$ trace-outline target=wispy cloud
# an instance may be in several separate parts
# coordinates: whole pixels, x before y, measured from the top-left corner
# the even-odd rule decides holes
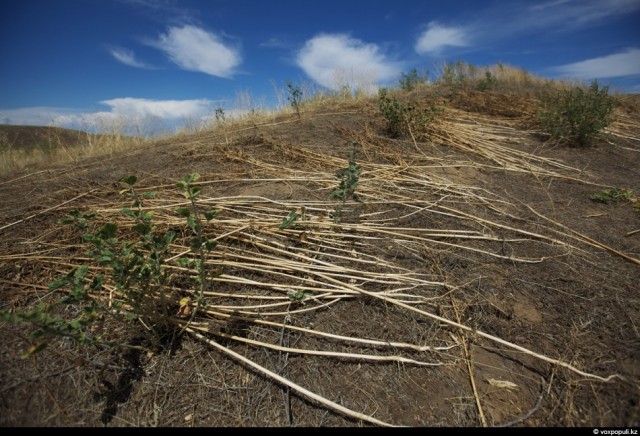
[[[133,51],[118,47],[110,47],[108,49],[110,54],[118,61],[128,66],[145,69],[156,69],[153,66],[146,63],[138,60],[135,55]]]
[[[378,83],[393,79],[399,75],[401,69],[398,64],[389,60],[381,51],[378,45],[364,42],[344,34],[320,34],[307,41],[304,46],[296,55],[296,64],[312,79],[319,84],[327,88],[337,90],[346,85],[355,88],[368,88]]]
[[[549,2],[533,5],[529,7],[529,11],[539,11],[555,7],[564,4],[568,3],[570,0],[554,0]]]
[[[425,31],[418,35],[414,49],[420,54],[438,54],[450,47],[466,47],[470,49],[481,49],[515,37],[543,35],[572,32],[601,24],[613,19],[625,16],[640,9],[640,1],[636,0],[552,0],[533,3],[528,1],[499,2],[494,6],[477,10],[474,14],[474,19],[444,26],[436,21],[431,21]]]
[[[437,54],[445,47],[451,46],[456,47],[464,47],[469,45],[468,37],[465,30],[460,27],[449,27],[441,25],[434,21],[428,24],[427,30],[421,33],[415,45],[415,51],[420,54]]]
[[[534,5],[528,7],[528,14],[519,14],[519,18],[512,25],[519,23],[525,24],[529,27],[551,26],[562,23],[564,28],[570,28],[594,23],[616,15],[622,15],[640,9],[640,3],[636,0],[557,0]]]
[[[137,9],[146,16],[160,22],[182,23],[193,22],[195,17],[199,15],[196,10],[185,7],[184,4],[180,4],[175,0],[116,0],[119,2]]]
[[[608,78],[631,76],[640,75],[640,49],[636,48],[630,48],[625,51],[617,53],[559,66],[551,69],[562,75],[575,78],[587,79]]]
[[[158,39],[153,41],[147,41],[148,44],[165,52],[171,61],[184,70],[199,72],[219,77],[230,78],[236,73],[236,69],[242,61],[239,49],[229,44],[225,44],[220,36],[193,25],[186,25],[179,27],[169,27],[166,33],[160,35]]]
[[[288,42],[276,37],[275,37],[270,38],[270,39],[259,44],[260,47],[269,48],[280,48],[285,49],[290,48],[292,44]]]

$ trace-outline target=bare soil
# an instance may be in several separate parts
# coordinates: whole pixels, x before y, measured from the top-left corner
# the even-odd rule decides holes
[[[129,222],[119,211],[128,204],[117,181],[125,175],[136,174],[140,190],[157,190],[157,199],[147,203],[162,228],[186,229],[174,210],[184,199],[174,185],[183,175],[199,172],[202,203],[219,208],[219,215],[206,229],[210,237],[220,237],[209,261],[224,272],[211,282],[210,312],[194,318],[193,329],[169,337],[158,347],[145,347],[140,323],[107,325],[124,343],[144,346],[139,348],[78,347],[66,338],[53,339],[46,349],[25,360],[20,357],[30,345],[29,326],[0,321],[0,426],[69,426],[348,427],[386,424],[407,426],[636,427],[640,425],[640,217],[632,202],[595,203],[589,196],[611,186],[640,193],[640,120],[638,95],[617,104],[614,123],[592,146],[579,148],[548,142],[531,121],[536,98],[525,94],[443,93],[437,102],[447,110],[428,130],[403,138],[389,138],[375,101],[307,106],[300,120],[293,114],[282,114],[268,121],[239,123],[196,135],[170,138],[124,154],[13,174],[0,179],[0,278],[3,310],[16,310],[59,297],[46,288],[52,280],[87,262],[87,246],[75,230],[57,222],[73,209],[98,211],[97,222]],[[336,171],[346,167],[355,141],[356,161],[362,170],[357,191],[363,203],[348,201],[337,221],[334,201],[327,200],[338,181]],[[248,361],[364,417],[350,415],[252,366]],[[284,216],[304,206],[308,220],[299,228],[279,229]],[[313,295],[301,303],[289,297],[298,286]],[[405,97],[420,104],[433,97],[415,92]],[[176,298],[191,291],[174,282]]]

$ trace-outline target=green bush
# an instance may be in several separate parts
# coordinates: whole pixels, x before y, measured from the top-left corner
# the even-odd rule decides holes
[[[590,144],[594,137],[610,124],[614,102],[612,97],[608,95],[608,87],[599,87],[597,81],[593,81],[588,90],[578,87],[541,97],[538,119],[542,129],[554,139],[583,146]]]
[[[439,110],[432,105],[429,108],[419,109],[410,103],[406,104],[402,103],[395,97],[390,98],[386,89],[383,88],[379,90],[379,108],[387,123],[387,131],[393,136],[400,136],[408,134],[413,136],[413,133],[425,129],[430,122],[434,119]]]
[[[485,77],[479,80],[476,85],[476,89],[480,91],[484,91],[497,88],[498,84],[498,78],[489,71],[485,71]]]
[[[114,222],[97,226],[93,221],[95,212],[72,211],[60,224],[71,224],[82,233],[82,238],[90,245],[87,264],[77,267],[50,283],[49,290],[65,295],[49,303],[41,303],[31,310],[0,311],[0,318],[15,323],[31,325],[29,339],[36,342],[24,356],[29,356],[45,348],[53,337],[64,337],[73,340],[76,345],[89,345],[128,346],[125,342],[117,338],[116,333],[105,326],[107,318],[121,326],[139,323],[144,326],[143,332],[149,344],[158,345],[165,336],[178,330],[179,323],[174,320],[176,309],[191,307],[184,314],[191,322],[200,308],[207,307],[204,294],[207,284],[222,270],[210,271],[205,264],[206,256],[217,243],[204,235],[203,222],[212,220],[217,212],[213,210],[203,210],[195,203],[201,189],[193,184],[200,178],[196,172],[181,179],[177,185],[188,201],[188,207],[179,208],[175,211],[186,220],[186,227],[179,233],[190,236],[192,257],[171,257],[171,245],[178,236],[174,230],[160,231],[154,222],[152,213],[143,207],[144,199],[155,197],[155,192],[139,193],[134,187],[136,176],[126,176],[119,181],[125,186],[121,193],[131,198],[131,207],[123,208],[121,212],[132,223],[121,229]],[[177,292],[171,284],[171,262],[193,273],[183,279],[191,282],[193,291]]]
[[[360,196],[354,192],[358,185],[359,179],[362,169],[355,161],[355,159],[357,152],[356,148],[359,143],[355,142],[352,143],[353,148],[350,154],[350,158],[348,162],[348,166],[337,171],[336,176],[339,180],[338,186],[329,194],[328,199],[332,201],[337,200],[339,201],[334,210],[333,218],[335,223],[338,224],[342,218],[343,210],[347,200],[351,199],[358,202],[362,202]]]
[[[401,89],[406,91],[410,91],[414,89],[420,85],[428,83],[428,73],[421,77],[415,68],[408,73],[401,73],[401,78],[397,81]]]
[[[289,96],[287,97],[292,107],[295,111],[299,119],[301,118],[300,107],[302,103],[302,91],[300,87],[296,85],[295,86],[290,82],[288,82],[287,85]]]

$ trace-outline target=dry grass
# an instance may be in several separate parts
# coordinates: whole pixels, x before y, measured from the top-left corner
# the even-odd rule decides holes
[[[123,135],[117,132],[97,135],[84,132],[52,127],[8,126],[0,127],[0,176],[23,170],[36,170],[52,165],[68,164],[92,157],[111,156],[144,145],[147,141],[137,137]]]
[[[623,418],[601,405],[627,389],[637,392],[637,382],[614,358],[633,342],[631,329],[622,334],[611,320],[611,312],[633,320],[637,312],[630,284],[640,262],[640,254],[626,238],[599,234],[589,222],[568,214],[589,204],[586,193],[606,185],[600,177],[578,160],[550,154],[526,125],[534,100],[509,96],[490,98],[470,92],[467,110],[449,106],[433,124],[412,138],[392,139],[384,136],[375,101],[333,97],[305,103],[301,120],[290,110],[223,122],[214,129],[168,138],[110,161],[109,167],[91,162],[46,175],[46,186],[75,186],[35,210],[5,202],[4,249],[0,259],[8,299],[3,309],[57,297],[46,292],[46,284],[75,266],[87,263],[85,241],[55,221],[73,208],[96,211],[95,224],[117,223],[125,239],[133,226],[120,212],[131,201],[118,193],[113,173],[134,172],[140,176],[139,191],[157,191],[156,198],[145,200],[144,209],[152,213],[158,230],[180,229],[165,265],[171,272],[172,325],[187,334],[162,349],[139,353],[111,353],[105,348],[78,350],[63,341],[54,341],[50,357],[38,357],[31,368],[15,363],[2,372],[18,381],[4,384],[3,424],[92,425],[98,422],[129,426],[206,425],[210,426],[487,425],[597,425],[638,419],[629,405]],[[197,295],[190,283],[195,272],[179,265],[178,259],[193,257],[184,221],[174,210],[189,205],[174,185],[179,176],[196,171],[201,173],[199,207],[220,210],[205,232],[219,244],[206,260],[207,268],[224,270],[204,291],[209,303],[193,321],[184,317],[180,299]],[[362,173],[357,190],[364,203],[346,202],[340,222],[333,219],[336,204],[326,199],[337,183],[336,170],[347,167],[349,147],[355,140]],[[623,111],[608,131],[610,141],[622,141],[637,154],[637,117]],[[37,416],[27,417],[8,402],[24,402],[26,387],[38,386],[35,402],[42,405]],[[14,180],[30,181],[37,196],[41,173],[17,174],[0,185],[8,193]],[[104,325],[123,342],[130,340],[142,326]],[[107,304],[121,296],[109,280],[92,295]],[[280,229],[281,222],[293,210],[303,216],[298,227]],[[527,78],[512,74],[513,86],[525,86]],[[16,350],[15,336],[6,336],[6,350]],[[408,97],[419,101],[427,95],[418,90]],[[99,385],[97,401],[87,399]],[[509,108],[510,116],[494,115]],[[608,293],[622,296],[618,304]]]

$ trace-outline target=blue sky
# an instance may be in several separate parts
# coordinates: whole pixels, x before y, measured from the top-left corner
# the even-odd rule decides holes
[[[284,104],[282,91],[287,80],[316,89],[340,87],[345,84],[372,88],[396,83],[401,73],[416,68],[434,72],[446,61],[460,60],[480,66],[502,62],[548,78],[596,79],[622,92],[640,92],[640,0],[441,1],[387,0],[275,0],[18,0],[0,2],[0,124],[58,125],[79,128],[105,127],[110,123],[134,123],[152,130],[210,119],[217,106],[229,112]]]

